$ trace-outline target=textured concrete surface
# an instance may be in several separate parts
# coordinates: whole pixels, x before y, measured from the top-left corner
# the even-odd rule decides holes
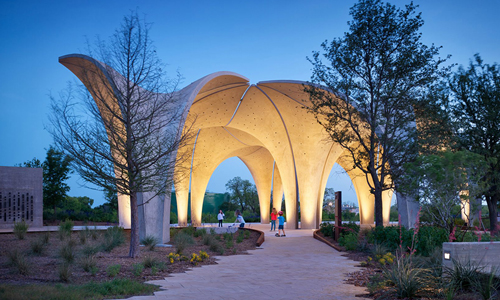
[[[360,299],[354,295],[366,294],[365,289],[344,283],[347,273],[359,270],[358,263],[343,257],[342,253],[312,238],[312,230],[286,230],[287,237],[275,237],[269,225],[251,225],[255,228],[265,231],[266,241],[260,248],[250,251],[248,255],[218,257],[218,264],[194,268],[186,273],[175,274],[162,280],[148,282],[160,286],[164,290],[156,292],[154,296],[141,296],[129,298],[136,300],[191,299],[335,299],[343,300]]]
[[[483,272],[488,273],[493,271],[498,275],[500,275],[500,263],[499,259],[500,253],[500,242],[452,242],[445,242],[443,245],[443,252],[442,261],[443,267],[449,268],[453,268],[454,261],[457,261],[463,264],[469,261],[474,265],[481,267]],[[450,258],[445,260],[444,253],[449,253]]]
[[[31,226],[40,227],[43,225],[43,170],[39,168],[9,167],[0,167],[0,228],[13,228],[15,222],[19,222],[23,220]]]

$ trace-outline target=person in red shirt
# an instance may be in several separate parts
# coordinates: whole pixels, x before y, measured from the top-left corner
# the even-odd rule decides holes
[[[271,231],[275,231],[276,229],[276,222],[278,214],[277,213],[276,208],[274,208],[272,209],[271,218]]]

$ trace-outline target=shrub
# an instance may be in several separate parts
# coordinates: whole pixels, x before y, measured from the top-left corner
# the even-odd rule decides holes
[[[45,243],[44,243],[43,239],[37,239],[39,240],[31,241],[30,245],[32,253],[37,255],[41,255],[43,252],[45,247]]]
[[[13,232],[16,237],[20,240],[23,240],[25,237],[28,230],[29,226],[23,219],[21,222],[15,222]]]
[[[73,263],[75,258],[75,254],[73,246],[72,246],[69,242],[62,246],[62,247],[60,250],[60,255],[67,264],[69,264]]]
[[[488,274],[479,274],[472,282],[472,286],[473,290],[481,296],[483,300],[498,299],[498,294],[499,294],[498,290],[500,287],[500,280],[496,277],[496,273],[497,269],[493,267]]]
[[[468,259],[464,260],[453,260],[453,268],[445,268],[443,271],[445,277],[448,278],[448,288],[452,290],[465,292],[469,292],[473,290],[473,286],[475,281],[479,280],[480,272],[484,269]]]
[[[326,237],[334,237],[334,224],[324,222],[320,224],[320,232]]]
[[[356,250],[358,245],[358,234],[353,232],[350,232],[340,237],[338,241],[340,246],[342,246],[346,248],[346,250]]]
[[[84,255],[85,256],[90,256],[94,255],[99,252],[100,248],[99,246],[93,245],[87,245],[83,247],[82,252]]]
[[[65,221],[60,223],[59,226],[59,236],[61,240],[62,240],[67,237],[70,237],[71,235],[72,230],[74,226],[74,224],[71,220],[67,219]]]
[[[427,226],[420,226],[417,237],[418,241],[419,241],[416,247],[416,253],[424,256],[428,256],[432,254],[436,248],[441,249],[443,242],[447,242],[449,237],[448,238],[448,233],[445,229],[437,227]]]
[[[226,248],[228,248],[228,249],[233,247],[234,245],[233,241],[231,240],[227,240],[226,243]]]
[[[132,271],[133,275],[137,277],[141,276],[142,273],[144,269],[144,265],[140,263],[137,263],[132,265]]]
[[[187,235],[192,236],[193,236],[196,231],[196,228],[192,226],[189,226],[184,228],[180,231]]]
[[[97,260],[95,256],[91,255],[90,256],[86,256],[81,259],[81,265],[84,271],[91,273],[93,269],[97,268]]]
[[[44,232],[41,238],[41,240],[42,240],[44,244],[48,244],[50,240],[50,232],[46,231],[47,232]]]
[[[205,245],[211,245],[215,240],[214,236],[212,235],[204,235],[202,239],[202,243]]]
[[[387,296],[395,296],[398,298],[407,298],[411,299],[423,295],[426,289],[430,286],[432,281],[428,279],[430,275],[429,270],[419,267],[412,263],[412,259],[411,256],[400,255],[390,267],[384,269],[382,273],[382,278],[387,281],[388,285],[384,293]]]
[[[27,275],[31,272],[29,272],[30,265],[24,254],[17,249],[15,249],[7,253],[8,258],[9,260],[9,264],[15,267],[19,273],[23,275]]]
[[[115,247],[119,246],[125,242],[125,238],[123,230],[123,228],[116,226],[112,226],[114,227],[109,227],[104,234],[104,241],[102,245],[102,249],[106,252],[108,252],[112,251]]]
[[[183,231],[176,234],[173,240],[173,242],[176,247],[176,252],[179,254],[181,254],[185,249],[188,245],[190,245],[194,244],[194,241],[192,236],[187,234]]]
[[[223,237],[225,241],[231,240],[231,242],[233,238],[233,234],[231,233],[226,232],[226,233],[223,234]]]
[[[119,264],[114,264],[116,265],[112,265],[108,266],[106,270],[108,277],[114,277],[119,273],[121,269],[121,265]]]
[[[216,252],[222,255],[223,253],[224,255],[224,248],[217,242],[213,242],[215,243],[212,243],[209,247],[210,250],[214,252]]]
[[[148,248],[149,251],[154,251],[155,248],[158,243],[158,242],[157,238],[152,235],[149,235],[140,241],[144,246]]]
[[[243,238],[244,238],[243,234],[239,234],[236,240],[237,243],[239,243],[243,242]]]
[[[202,237],[206,235],[207,233],[207,231],[203,228],[204,229],[196,230],[193,235],[194,237],[198,237],[202,236]]]
[[[145,268],[150,268],[154,266],[158,263],[158,260],[154,257],[148,256],[144,256],[142,264],[143,264]]]
[[[250,231],[249,230],[245,230],[244,233],[244,238],[246,239],[250,238]]]
[[[64,263],[60,265],[59,270],[59,277],[61,281],[65,282],[69,282],[71,277],[72,273],[71,265],[68,263]]]

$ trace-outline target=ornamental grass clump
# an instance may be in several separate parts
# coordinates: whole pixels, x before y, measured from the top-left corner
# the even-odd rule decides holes
[[[13,232],[16,237],[20,240],[22,240],[24,239],[29,228],[29,224],[25,223],[24,219],[20,222],[15,222]]]
[[[97,268],[97,258],[93,255],[89,255],[91,256],[85,256],[82,258],[80,263],[84,271],[91,273],[93,273],[93,270]]]
[[[14,249],[14,250],[7,252],[8,259],[11,266],[15,267],[19,274],[24,275],[28,275],[30,272],[30,265],[26,257],[22,252],[17,249]]]
[[[125,237],[124,233],[123,228],[116,226],[112,226],[114,227],[109,227],[104,234],[104,241],[102,244],[102,249],[106,252],[110,252],[115,248],[119,246],[125,242]]]
[[[72,274],[71,264],[64,262],[59,267],[59,277],[61,281],[65,282],[69,282],[71,278]]]
[[[155,248],[158,243],[158,239],[152,235],[148,235],[140,241],[149,251],[154,251]]]
[[[62,247],[59,252],[60,255],[67,264],[71,264],[74,262],[76,254],[74,248],[72,244],[68,242],[64,245]]]
[[[480,278],[482,272],[484,268],[473,262],[468,259],[462,260],[458,260],[452,259],[453,263],[453,267],[444,269],[443,272],[444,277],[447,278],[448,284],[448,289],[461,292],[472,292],[474,283],[483,278]]]
[[[60,223],[59,226],[59,237],[62,241],[63,240],[68,237],[70,237],[74,226],[74,224],[71,220],[67,219],[65,221]]]
[[[115,277],[119,273],[121,269],[121,265],[119,264],[114,264],[116,265],[111,265],[107,267],[106,272],[109,278],[110,277]]]
[[[38,240],[31,241],[30,244],[31,252],[36,255],[40,255],[43,254],[45,247],[46,244],[44,243],[43,239],[36,239]]]
[[[182,254],[185,249],[188,245],[190,245],[194,244],[194,240],[192,236],[187,234],[183,231],[182,231],[175,235],[173,242],[176,247],[176,253],[178,254]]]
[[[386,281],[387,285],[383,293],[386,297],[390,296],[400,298],[407,298],[412,299],[418,297],[424,296],[429,293],[433,286],[433,282],[436,282],[432,276],[430,270],[426,269],[414,264],[411,256],[400,255],[395,259],[394,263],[389,265],[383,269],[382,275],[382,279]]]

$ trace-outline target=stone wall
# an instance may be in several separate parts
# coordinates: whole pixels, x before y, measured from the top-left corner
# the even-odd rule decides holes
[[[39,168],[9,167],[0,167],[0,228],[13,228],[15,222],[19,222],[24,219],[31,227],[43,227],[43,170]]]
[[[442,257],[443,267],[453,268],[453,260],[463,262],[468,260],[472,263],[479,266],[484,267],[483,272],[488,273],[493,269],[496,271],[497,275],[500,275],[500,242],[469,242],[451,243],[447,242],[443,244],[443,255]]]

